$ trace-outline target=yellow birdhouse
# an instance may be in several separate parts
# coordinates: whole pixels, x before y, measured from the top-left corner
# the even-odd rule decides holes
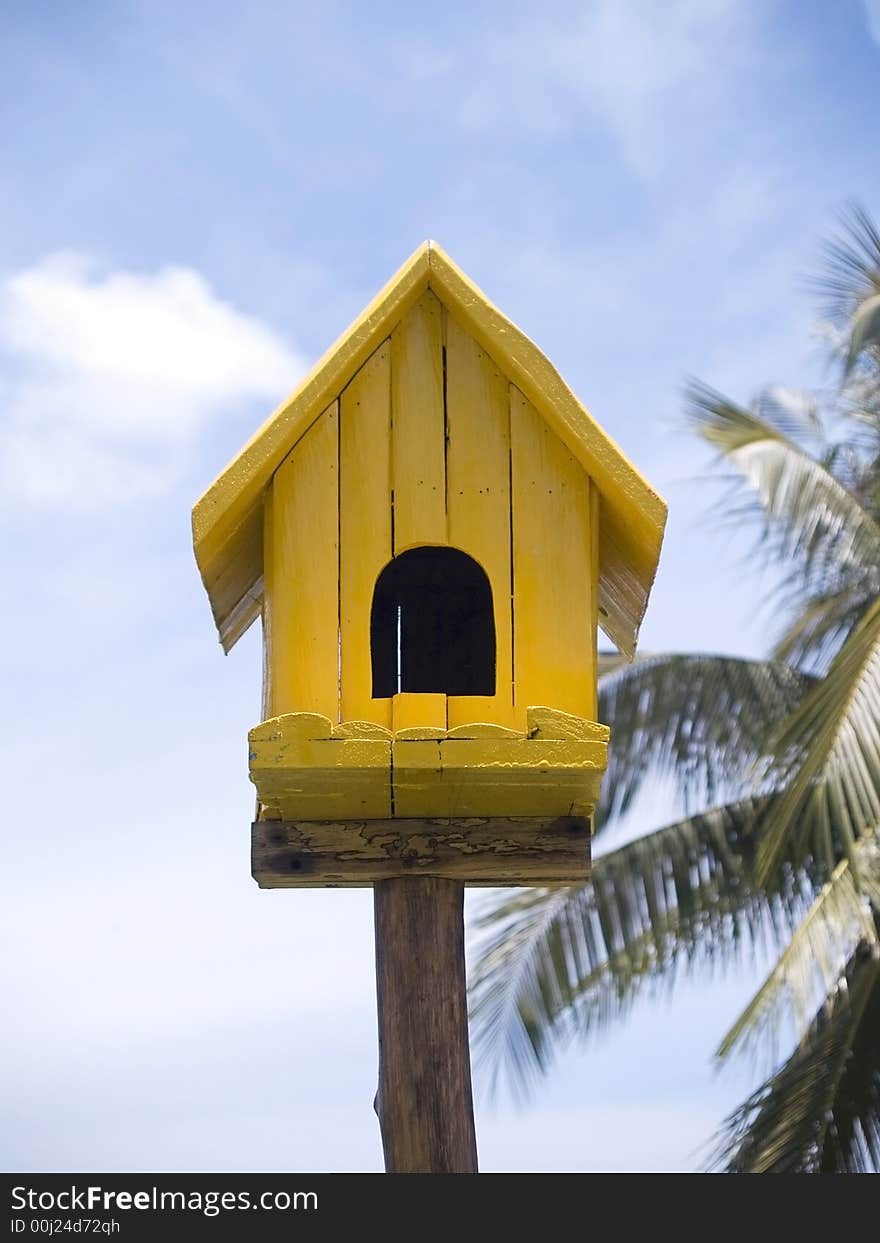
[[[590,821],[606,759],[609,730],[597,720],[597,627],[631,657],[655,573],[666,515],[665,504],[585,410],[539,350],[485,298],[433,241],[422,245],[208,490],[193,510],[195,552],[225,650],[260,616],[264,635],[264,721],[250,732],[250,775],[258,795],[253,872],[263,885],[367,884],[392,874],[442,875],[484,884],[572,882],[587,876]]]

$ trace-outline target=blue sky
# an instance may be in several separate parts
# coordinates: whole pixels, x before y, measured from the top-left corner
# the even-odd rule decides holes
[[[698,0],[448,4],[409,9],[390,3],[7,3],[0,7],[3,156],[0,168],[0,546],[6,590],[3,661],[3,945],[7,1019],[0,1037],[7,1107],[0,1157],[4,1169],[378,1170],[382,1159],[371,1104],[376,1066],[370,893],[259,893],[249,876],[245,732],[259,719],[260,649],[255,630],[224,660],[190,553],[189,507],[219,469],[421,240],[432,236],[548,354],[584,402],[670,502],[670,525],[642,647],[764,652],[775,628],[761,583],[743,576],[744,541],[720,534],[704,517],[715,491],[694,481],[706,459],[679,427],[681,382],[692,373],[744,401],[766,382],[797,387],[825,376],[808,276],[842,205],[856,198],[880,216],[876,129],[880,28],[878,0]],[[483,1169],[687,1169],[747,1081],[744,1071],[713,1073],[710,1052],[757,977],[746,969],[725,979],[696,979],[669,998],[648,1003],[607,1039],[567,1057],[527,1110],[481,1104],[478,1125]],[[649,797],[637,815],[645,827],[656,810]]]

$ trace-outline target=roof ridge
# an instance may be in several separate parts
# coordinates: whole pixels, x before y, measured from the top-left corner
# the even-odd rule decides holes
[[[665,502],[581,403],[543,352],[474,284],[435,240],[424,240],[349,327],[313,366],[288,399],[269,417],[197,502],[192,514],[195,552],[224,647],[228,650],[259,614],[262,566],[262,501],[269,479],[299,439],[429,286],[521,392],[594,480],[602,499],[600,531],[600,613],[602,628],[624,653],[631,656],[656,570],[666,517]]]

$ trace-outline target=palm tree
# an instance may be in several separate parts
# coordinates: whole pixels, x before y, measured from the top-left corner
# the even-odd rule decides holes
[[[757,520],[761,555],[777,568],[780,613],[787,619],[767,661],[713,655],[655,655],[628,666],[609,655],[600,667],[600,717],[612,724],[612,745],[592,879],[585,886],[496,893],[478,919],[480,942],[471,986],[475,1054],[495,1078],[503,1068],[520,1088],[549,1067],[562,1044],[591,1036],[627,1013],[640,994],[672,986],[683,971],[732,966],[770,945],[776,964],[718,1047],[720,1060],[786,1036],[793,1051],[724,1124],[712,1164],[731,1171],[880,1171],[880,233],[864,211],[851,209],[841,235],[829,245],[822,290],[842,373],[832,392],[796,401],[766,393],[746,409],[696,381],[687,390],[687,418],[736,482],[723,507],[741,523],[744,513]],[[649,776],[674,778],[684,818],[603,854],[601,830],[629,808]]]

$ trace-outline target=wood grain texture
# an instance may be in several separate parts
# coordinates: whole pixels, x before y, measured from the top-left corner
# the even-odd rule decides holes
[[[340,602],[341,720],[368,719],[383,726],[391,726],[391,701],[372,698],[372,669],[370,639],[370,622],[373,592],[379,574],[392,556],[391,461],[391,343],[387,339],[363,366],[340,398]]]
[[[272,700],[274,713],[316,711],[338,721],[338,402],[334,402],[304,435],[273,477],[273,593],[270,659],[272,670]]]
[[[391,815],[391,741],[382,737],[350,738],[336,736],[317,738],[288,729],[277,731],[257,729],[249,734],[249,771],[266,815],[278,817],[294,815],[314,819],[329,817],[382,817]]]
[[[539,817],[592,814],[607,761],[608,728],[550,708],[527,709],[529,736],[489,723],[455,728],[450,735],[438,728],[412,727],[395,735],[378,724],[336,723],[320,713],[289,713],[263,722],[249,732],[249,772],[266,815],[289,820],[349,819],[396,817]]]
[[[426,728],[445,731],[447,723],[447,696],[439,693],[399,693],[393,697],[392,704],[393,729],[396,733],[403,730]]]
[[[610,741],[610,729],[606,725],[552,708],[544,706],[530,706],[527,710],[527,737],[532,740],[566,739],[599,742],[606,744]]]
[[[435,294],[534,405],[597,484],[604,500],[601,537],[600,614],[604,630],[630,656],[656,570],[666,515],[664,502],[587,412],[541,352],[468,279],[436,243],[425,242],[305,378],[294,394],[272,415],[199,500],[192,513],[195,555],[224,647],[228,650],[259,614],[263,575],[262,506],[268,481],[289,450],[430,285]]]
[[[666,517],[666,504],[576,397],[544,354],[483,294],[440,247],[432,244],[429,254],[430,283],[440,299],[515,384],[588,475],[595,480],[603,497],[602,566],[599,587],[600,616],[604,630],[623,653],[632,658],[656,570]]]
[[[445,545],[447,541],[442,344],[442,308],[434,295],[427,291],[391,335],[392,425],[392,483],[394,494],[394,554],[422,544]]]
[[[393,739],[392,748],[394,815],[402,817],[435,816],[554,816],[591,814],[597,802],[601,779],[607,760],[607,742],[603,739],[545,738],[525,739],[489,737],[480,739],[449,739],[417,741]]]
[[[395,876],[440,876],[482,886],[505,885],[579,884],[589,878],[591,824],[588,817],[555,817],[415,818],[374,820],[261,820],[252,825],[252,874],[262,889],[331,886],[360,887]]]
[[[392,422],[391,449],[393,500],[393,538],[395,555],[413,546],[447,543],[442,336],[442,308],[434,295],[427,290],[391,335]],[[412,726],[447,726],[447,703],[445,694],[395,694],[392,701],[392,725],[395,730]]]
[[[578,463],[516,387],[511,385],[511,477],[512,481],[514,661],[516,725],[523,726],[528,705],[545,703],[580,716],[588,716],[594,700],[590,597],[591,581],[588,480]]]
[[[590,685],[591,697],[588,716],[592,719],[598,718],[598,668],[599,589],[600,575],[600,518],[601,498],[599,490],[594,480],[589,477],[589,520],[590,560],[590,600],[591,650],[593,674]]]
[[[511,608],[510,439],[508,382],[488,356],[448,313],[445,320],[446,340],[447,482],[448,542],[474,558],[487,574],[492,587],[496,645],[495,696],[453,696],[448,700],[449,727],[490,718],[503,726],[514,723]]]
[[[275,603],[275,581],[276,559],[272,554],[266,556],[264,564],[264,591],[262,603],[262,714],[264,720],[277,715],[274,703],[273,681],[274,677],[274,629],[273,618]],[[275,531],[274,522],[274,491],[271,481],[267,489],[263,513],[263,539],[265,549],[274,548]]]
[[[477,1161],[468,1037],[464,943],[463,886],[455,881],[432,878],[400,878],[377,882],[374,892],[376,964],[379,1051],[379,1086],[377,1102],[387,1173],[477,1173]]]
[[[415,251],[337,341],[323,355],[287,400],[269,417],[194,505],[192,518],[194,551],[224,648],[228,651],[259,613],[263,557],[261,511],[266,486],[287,453],[346,384],[426,288],[428,283],[430,243],[424,243]]]

